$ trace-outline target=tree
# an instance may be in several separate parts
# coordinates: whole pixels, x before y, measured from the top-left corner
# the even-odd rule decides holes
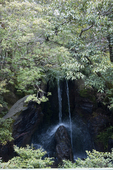
[[[7,79],[6,84],[9,83],[14,84],[16,88],[24,91],[29,93],[33,93],[35,85],[39,85],[40,80],[45,81],[43,80],[48,79],[44,77],[47,76],[47,72],[51,71],[53,67],[58,71],[59,64],[66,58],[65,55],[69,55],[65,48],[60,46],[56,46],[53,44],[47,41],[47,30],[51,28],[49,28],[50,23],[45,16],[47,12],[47,7],[43,4],[37,4],[32,2],[11,1],[6,3],[1,5],[2,14],[1,15],[1,29],[0,27],[1,35],[0,45],[1,51],[1,76],[2,78],[1,83]]]
[[[9,2],[5,1],[1,5],[1,25],[0,30],[1,36],[0,40],[1,62],[1,67],[0,71],[1,83],[5,81],[6,85],[10,83],[14,85],[16,89],[29,94],[36,93],[37,89],[41,82],[46,83],[50,80],[55,78],[58,76],[63,78],[64,77],[68,79],[84,79],[86,87],[93,87],[102,92],[108,93],[107,96],[111,97],[110,101],[112,102],[112,96],[110,94],[113,86],[112,77],[112,50],[113,24],[112,20],[113,16],[113,4],[111,0],[92,1],[80,0],[75,1],[71,0],[39,1],[28,1],[10,0]]]
[[[63,46],[67,47],[70,53],[71,57],[68,62],[62,63],[62,68],[66,74],[67,79],[77,79],[81,78],[84,79],[86,87],[91,87],[95,88],[99,92],[105,93],[107,99],[108,97],[110,103],[109,108],[112,108],[112,89],[113,85],[112,78],[113,80],[112,74],[113,70],[112,57],[112,50],[113,46],[112,42],[113,24],[113,4],[111,0],[105,1],[107,0],[97,1],[99,0],[92,1],[88,1],[84,0],[84,1],[79,0],[75,2],[72,0],[68,1],[60,1],[62,2],[57,1],[57,16],[54,18],[52,17],[54,21],[56,20],[57,35],[54,34],[54,41],[60,42]],[[54,11],[56,7],[52,9]]]

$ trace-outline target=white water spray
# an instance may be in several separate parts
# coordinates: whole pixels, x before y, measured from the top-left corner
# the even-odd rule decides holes
[[[58,96],[59,110],[59,123],[63,122],[62,121],[62,103],[61,92],[59,79],[58,77]]]
[[[70,126],[70,130],[71,144],[73,148],[72,137],[72,123],[71,116],[70,105],[69,92],[68,81],[66,81],[66,90],[67,94],[68,106],[69,118]]]

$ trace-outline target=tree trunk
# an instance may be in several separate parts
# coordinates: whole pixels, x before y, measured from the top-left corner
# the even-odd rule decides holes
[[[107,36],[109,37],[107,37],[109,45],[108,44],[109,49],[110,57],[111,62],[113,62],[113,34],[109,35]]]

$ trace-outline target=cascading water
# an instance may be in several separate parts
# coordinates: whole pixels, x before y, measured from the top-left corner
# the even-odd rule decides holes
[[[54,137],[57,130],[60,126],[62,126],[67,127],[65,128],[69,130],[69,127],[67,123],[58,123],[58,124],[50,126],[47,130],[45,128],[40,131],[42,132],[38,132],[38,131],[33,135],[31,143],[32,143],[35,149],[39,149],[41,147],[46,151],[47,151],[48,156],[52,157],[55,156],[55,143],[54,139],[55,141]]]
[[[72,123],[71,116],[70,105],[69,92],[68,81],[66,79],[66,87],[67,97],[68,105],[69,119],[70,126],[70,130],[71,144],[73,148],[72,135]]]
[[[62,100],[61,95],[60,82],[58,77],[58,97],[59,111],[59,123],[63,122],[62,121]]]
[[[78,115],[75,110],[73,118],[71,115],[70,105],[69,90],[68,82],[66,80],[66,88],[63,89],[62,94],[61,91],[60,81],[58,78],[57,83],[57,87],[58,93],[55,92],[54,98],[53,97],[51,102],[53,102],[55,98],[55,101],[58,101],[58,105],[59,105],[58,109],[59,115],[59,122],[54,117],[51,117],[55,120],[52,122],[51,121],[51,125],[45,126],[45,124],[42,124],[41,128],[39,129],[33,134],[31,144],[32,142],[34,146],[37,150],[40,147],[47,151],[49,157],[50,156],[55,157],[56,155],[55,132],[56,134],[57,130],[60,126],[64,126],[69,134],[70,134],[72,148],[73,150],[73,154],[75,159],[78,157],[82,158],[86,157],[86,155],[85,151],[88,150],[92,150],[93,147],[94,149],[93,145],[89,131],[87,126],[79,115]],[[66,106],[66,102],[68,106],[68,115],[66,116],[67,113],[65,114],[63,105],[64,106]],[[50,114],[51,112],[54,114],[54,110],[50,110]],[[67,98],[66,100],[66,96],[67,94]],[[65,96],[62,95],[65,94]],[[49,112],[48,115],[49,117]],[[54,121],[54,125],[53,123]]]

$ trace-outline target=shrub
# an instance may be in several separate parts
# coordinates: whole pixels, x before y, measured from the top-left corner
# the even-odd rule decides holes
[[[63,163],[64,164],[60,167],[65,168],[84,168],[82,167],[87,168],[98,168],[109,167],[113,167],[113,149],[111,153],[109,152],[99,152],[95,150],[91,151],[93,152],[87,151],[86,150],[87,156],[88,157],[84,160],[80,160],[82,159],[78,158],[75,163],[73,163],[72,162],[68,160],[64,160]]]
[[[28,146],[25,148],[20,148],[16,146],[14,146],[15,150],[18,154],[20,156],[17,156],[13,158],[6,163],[1,163],[1,167],[0,168],[5,168],[3,169],[9,168],[13,169],[18,168],[18,169],[22,168],[26,168],[30,169],[37,168],[50,168],[49,166],[53,164],[52,158],[45,157],[44,159],[44,155],[46,154],[46,151],[44,151],[41,149],[34,150],[34,149],[29,146]]]

